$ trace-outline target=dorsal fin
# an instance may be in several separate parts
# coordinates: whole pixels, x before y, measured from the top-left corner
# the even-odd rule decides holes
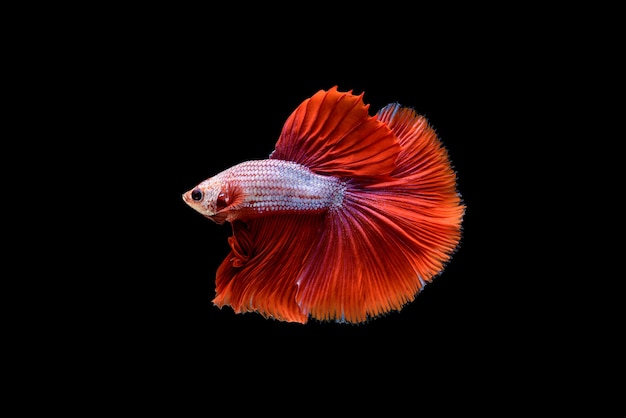
[[[400,146],[396,137],[386,124],[367,114],[370,107],[363,102],[363,93],[355,96],[351,90],[347,92],[339,92],[336,85],[327,91],[321,90],[301,104],[289,117],[285,123],[271,158],[291,161],[304,165],[315,173],[343,177],[388,177],[394,169]]]

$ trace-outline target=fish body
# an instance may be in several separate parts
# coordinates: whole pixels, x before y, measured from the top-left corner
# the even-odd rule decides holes
[[[335,177],[315,174],[305,166],[294,162],[272,159],[247,161],[236,165],[201,183],[191,191],[182,195],[185,202],[216,223],[232,222],[240,219],[247,220],[269,214],[306,213],[319,213],[341,206],[346,186],[344,182]]]
[[[371,117],[361,95],[338,91],[336,86],[326,91],[322,89],[301,104],[289,117],[269,158],[240,163],[205,180],[183,194],[184,202],[219,225],[229,221],[233,232],[228,241],[231,251],[217,270],[215,306],[230,306],[236,313],[253,312],[281,321],[305,323],[310,319],[348,323],[362,323],[392,311],[399,311],[441,272],[459,246],[465,206],[456,185],[456,176],[446,150],[425,118],[411,109],[392,102]]]

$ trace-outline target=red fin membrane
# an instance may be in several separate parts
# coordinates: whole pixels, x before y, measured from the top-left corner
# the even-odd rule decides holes
[[[319,238],[319,229],[323,221],[323,215],[276,215],[252,220],[246,223],[236,220],[233,224],[233,235],[229,239],[232,251],[218,268],[216,280],[216,296],[212,302],[219,307],[229,305],[236,313],[257,312],[265,317],[283,321],[305,323],[308,318],[296,303],[297,281],[304,264],[308,257],[312,247]]]
[[[298,304],[316,320],[359,323],[393,310],[399,310],[417,294],[422,286],[410,261],[410,256],[402,246],[411,239],[395,224],[385,216],[381,216],[365,202],[360,202],[360,192],[346,198],[344,210],[335,211],[327,218],[326,227],[311,256],[311,260],[303,271],[299,281]]]
[[[439,274],[455,249],[460,239],[460,232],[451,212],[437,220],[416,211],[414,204],[383,189],[352,191],[345,197],[343,209],[332,212],[328,218],[321,236],[299,281],[298,304],[315,319],[354,323],[363,322],[394,310],[399,310],[407,303],[413,300],[426,283]]]
[[[214,303],[218,306],[230,305],[236,313],[257,312],[265,317],[283,321],[305,323],[311,318],[321,321],[359,323],[401,308],[414,299],[417,293],[442,270],[460,239],[460,231],[452,213],[434,218],[428,208],[416,209],[415,204],[404,198],[396,196],[385,188],[369,190],[354,190],[346,193],[343,207],[325,215],[290,215],[256,219],[247,224],[235,221],[231,240],[232,252],[218,269]]]
[[[376,188],[387,188],[394,192],[394,199],[402,201],[402,205],[413,207],[416,213],[435,222],[449,221],[455,230],[460,230],[465,207],[456,186],[456,174],[452,167],[448,153],[434,130],[423,116],[417,114],[413,109],[402,107],[395,103],[386,106],[377,113],[379,120],[387,124],[398,139],[401,149],[392,175],[395,179],[391,184],[379,183]]]
[[[338,92],[336,86],[326,91],[321,90],[301,104],[289,117],[284,126],[273,153],[270,158],[292,161],[304,165],[316,173],[340,177],[380,177],[389,175],[395,167],[395,163],[400,147],[396,138],[386,125],[368,114],[369,105],[365,105],[362,99],[363,95],[354,95],[349,92]]]

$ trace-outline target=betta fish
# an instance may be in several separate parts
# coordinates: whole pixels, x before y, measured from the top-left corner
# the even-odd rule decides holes
[[[232,233],[228,238],[230,252],[217,269],[213,304],[220,308],[228,305],[236,313],[256,312],[266,318],[304,324],[310,320],[358,324],[401,309],[416,298],[425,285],[441,274],[460,244],[465,205],[457,186],[457,176],[448,153],[430,123],[412,108],[390,103],[372,116],[361,95],[341,91],[335,86],[327,90],[321,90],[302,102],[286,120],[269,158],[241,162],[203,181],[182,195],[185,203],[216,224],[231,223]]]

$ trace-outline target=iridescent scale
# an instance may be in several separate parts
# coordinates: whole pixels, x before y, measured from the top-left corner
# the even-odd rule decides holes
[[[223,173],[225,182],[236,185],[244,194],[244,199],[237,209],[250,210],[257,213],[302,211],[311,212],[317,212],[337,208],[341,206],[346,188],[346,184],[337,178],[315,174],[305,166],[289,161],[268,159],[248,161],[238,164]]]

